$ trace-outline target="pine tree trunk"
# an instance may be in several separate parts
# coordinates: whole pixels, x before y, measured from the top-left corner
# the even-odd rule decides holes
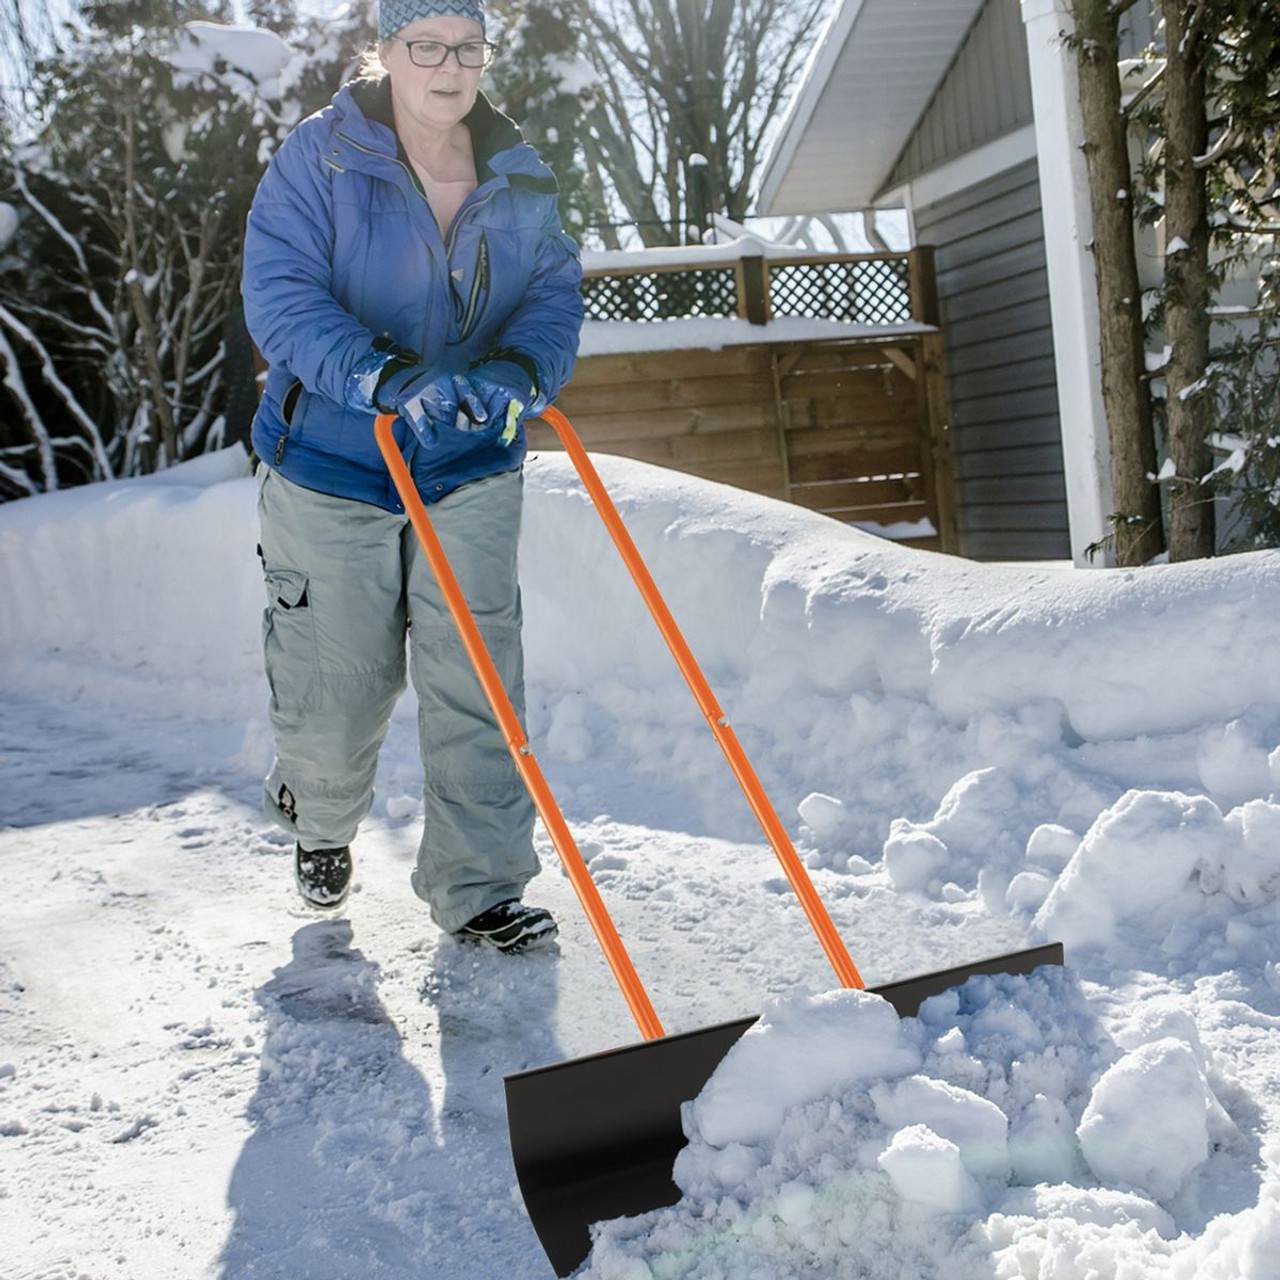
[[[1213,466],[1207,439],[1211,417],[1211,397],[1205,385],[1210,343],[1208,254],[1209,234],[1205,175],[1195,162],[1207,150],[1207,133],[1204,54],[1208,36],[1196,19],[1197,4],[1182,0],[1162,0],[1167,46],[1164,111],[1166,137],[1165,196],[1166,257],[1164,273],[1167,340],[1171,353],[1166,371],[1168,448],[1177,475],[1169,483],[1168,542],[1172,561],[1211,556],[1215,549],[1213,494],[1202,481]]]
[[[1130,170],[1125,119],[1121,110],[1118,64],[1118,19],[1109,0],[1077,0],[1075,7],[1078,70],[1093,223],[1093,246],[1100,324],[1102,396],[1110,440],[1116,556],[1119,566],[1143,564],[1161,551],[1164,545],[1159,492],[1152,479],[1157,465],[1148,387],[1146,383],[1140,289],[1133,232]]]

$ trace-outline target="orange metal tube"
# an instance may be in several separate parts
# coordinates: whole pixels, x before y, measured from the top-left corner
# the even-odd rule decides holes
[[[578,437],[565,416],[554,408],[547,408],[541,417],[556,431],[640,591],[774,851],[842,985],[861,990],[865,985],[744,751],[736,737]]]
[[[643,1038],[647,1040],[661,1038],[665,1033],[555,799],[536,760],[480,632],[393,436],[394,415],[380,415],[375,422],[375,437],[408,516],[418,536],[503,735],[506,745],[539,813]]]

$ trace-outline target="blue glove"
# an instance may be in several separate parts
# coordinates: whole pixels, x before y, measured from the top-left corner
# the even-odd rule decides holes
[[[534,380],[519,363],[497,358],[473,367],[467,376],[471,392],[460,401],[462,416],[471,419],[474,428],[494,432],[503,445],[511,445],[525,416],[543,409]]]
[[[380,412],[396,414],[405,420],[423,444],[430,448],[435,442],[440,427],[453,427],[459,412],[459,393],[453,376],[416,363],[385,370],[379,379],[372,398],[375,406]]]
[[[344,389],[348,406],[360,412],[396,414],[405,420],[425,446],[433,445],[440,426],[453,426],[458,414],[459,395],[452,376],[432,369],[421,363],[416,353],[403,348],[375,345],[351,370]]]

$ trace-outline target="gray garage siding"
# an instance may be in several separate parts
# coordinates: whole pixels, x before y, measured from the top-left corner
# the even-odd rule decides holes
[[[947,351],[963,555],[978,559],[1028,559],[1070,557],[1068,527],[1038,177],[1032,160],[986,182],[916,210],[917,241],[935,246],[942,321]]]

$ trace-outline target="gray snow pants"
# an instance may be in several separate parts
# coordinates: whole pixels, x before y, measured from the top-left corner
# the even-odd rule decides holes
[[[264,654],[277,756],[263,787],[266,812],[310,850],[349,845],[372,802],[377,759],[395,703],[406,686],[406,635],[410,670],[419,704],[419,742],[424,774],[425,824],[411,883],[439,927],[452,932],[488,907],[520,894],[539,867],[532,846],[533,809],[414,532],[405,515],[301,488],[264,466],[258,472],[261,543],[268,602],[263,621]],[[523,476],[513,471],[468,484],[431,506],[431,518],[516,710],[523,721],[524,697],[517,554]]]

